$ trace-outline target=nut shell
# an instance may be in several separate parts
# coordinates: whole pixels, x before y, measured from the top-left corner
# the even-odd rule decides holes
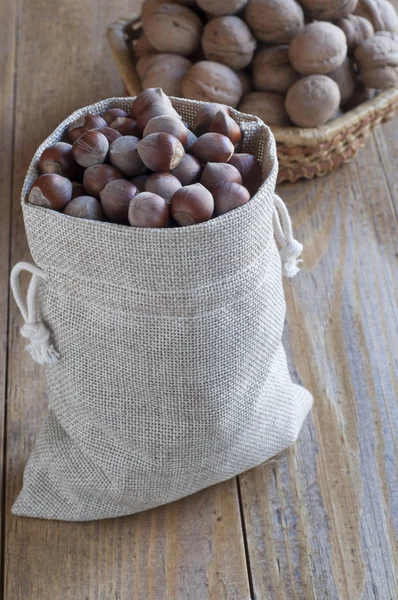
[[[299,0],[306,14],[310,19],[320,21],[334,21],[344,17],[354,12],[358,2],[358,0]]]
[[[201,176],[202,170],[202,166],[198,159],[193,156],[189,154],[185,154],[177,167],[173,169],[172,173],[180,182],[183,186],[187,186],[199,182]]]
[[[219,133],[229,138],[234,145],[238,144],[241,140],[242,134],[239,126],[237,122],[223,110],[220,110],[217,114],[213,119],[211,123],[209,128],[209,132]]]
[[[62,211],[71,199],[72,197],[72,184],[70,180],[58,174],[43,174],[34,181],[28,199],[29,203],[58,211]]]
[[[340,102],[340,91],[337,83],[329,77],[322,75],[311,75],[298,80],[289,90],[286,97],[286,109],[292,121],[297,125],[301,127],[316,127],[325,123],[333,117],[338,110]]]
[[[131,183],[135,185],[140,193],[145,191],[145,185],[148,178],[148,175],[140,175],[131,179]]]
[[[161,88],[147,88],[138,95],[131,108],[131,118],[137,121],[138,127],[142,132],[149,120],[159,115],[170,114],[180,118],[178,114],[173,107],[171,101]]]
[[[247,114],[251,114],[256,116],[263,120],[268,126],[287,126],[291,124],[288,116],[286,112],[284,103],[285,99],[283,95],[269,92],[252,92],[244,97],[239,107],[239,110]]]
[[[182,81],[185,76],[193,64],[188,58],[176,54],[166,53],[162,53],[143,58],[139,60],[140,65],[137,64],[137,73],[139,68],[142,74],[139,73],[143,89],[159,86],[163,89],[164,93],[170,96],[182,97]]]
[[[243,185],[248,189],[252,198],[256,194],[262,182],[262,173],[261,166],[257,159],[254,155],[246,153],[235,153],[231,158],[228,164],[233,165],[239,172],[242,178]]]
[[[104,134],[95,129],[84,132],[73,144],[72,153],[77,163],[84,167],[88,167],[96,164],[100,164],[104,162],[107,156],[109,148],[109,143]]]
[[[202,163],[213,162],[228,162],[234,151],[234,146],[229,138],[219,133],[206,133],[201,136],[193,145],[190,150],[193,155]]]
[[[383,31],[398,32],[398,18],[395,10],[392,4],[387,0],[358,0],[358,4],[354,12],[354,14],[365,18],[370,21],[375,32]]]
[[[139,155],[137,149],[140,139],[134,136],[122,136],[111,143],[109,151],[109,157],[111,164],[123,173],[125,176],[132,177],[142,174],[147,170]]]
[[[284,44],[289,43],[294,36],[304,26],[304,14],[300,5],[294,0],[250,0],[245,10],[245,19],[257,38],[262,41],[268,43]]]
[[[393,36],[384,35],[384,32],[377,32],[374,36],[360,43],[355,50],[355,58],[361,79],[365,85],[371,88],[386,89],[398,85],[398,40]]]
[[[338,84],[340,90],[341,98],[341,105],[343,105],[350,99],[353,94],[355,90],[356,84],[356,75],[352,60],[348,56],[343,63],[336,69],[327,75],[330,77]]]
[[[222,104],[216,103],[207,103],[200,108],[196,113],[194,120],[193,129],[196,135],[200,136],[205,133],[208,133],[211,124],[213,120],[220,110],[224,112],[229,115],[228,107]]]
[[[236,74],[238,77],[241,83],[242,89],[242,95],[245,95],[249,93],[253,90],[252,80],[250,74],[245,70],[241,70],[236,72]]]
[[[299,75],[294,69],[289,58],[289,45],[280,45],[278,46],[264,48],[257,52],[254,58],[252,68],[254,89],[261,91],[265,91],[284,94],[297,79]]]
[[[212,195],[200,182],[189,186],[182,187],[174,193],[171,199],[170,208],[171,216],[182,226],[186,226],[204,222],[212,218],[214,210],[214,200]]]
[[[199,16],[189,8],[172,3],[168,3],[157,6],[144,26],[146,35],[151,45],[160,52],[168,52],[186,56],[191,54],[199,47],[203,24]]]
[[[115,179],[107,184],[100,193],[101,204],[106,217],[110,220],[117,223],[124,224],[128,224],[128,214],[130,201],[137,195],[138,189],[131,183],[122,179]]]
[[[99,115],[93,115],[89,114],[81,117],[77,120],[69,125],[67,132],[67,137],[69,142],[73,144],[84,132],[94,129],[99,129],[107,126],[106,121]]]
[[[136,121],[128,117],[118,117],[113,121],[111,123],[109,127],[117,131],[122,135],[139,136],[140,132]]]
[[[72,151],[72,145],[64,142],[57,142],[55,145],[44,150],[39,161],[39,168],[41,173],[53,173],[73,179],[78,175],[78,166],[74,158]]]
[[[212,19],[207,23],[204,29],[202,39],[202,47],[207,59],[224,64],[235,70],[243,69],[251,63],[256,46],[256,41],[249,28],[243,20],[235,16],[220,16]]]
[[[249,0],[197,0],[197,3],[200,8],[211,15],[232,15],[237,13],[242,10],[245,6]]]
[[[68,203],[64,210],[64,214],[66,214],[73,217],[100,221],[104,220],[104,215],[102,207],[98,200],[93,197],[89,196],[81,196],[73,199]]]
[[[160,133],[153,133],[148,135],[140,141],[137,147],[138,154],[145,165],[153,171],[162,172],[174,169],[178,165],[185,153],[184,147],[178,139],[167,133],[162,132]]]
[[[99,129],[97,130],[101,133],[106,137],[110,145],[115,139],[116,139],[122,136],[122,134],[118,131],[109,127],[104,127],[106,128]]]
[[[170,214],[168,205],[165,199],[153,193],[147,192],[143,192],[135,196],[130,203],[128,213],[128,219],[131,226],[138,227],[163,228],[167,224]]]
[[[104,112],[101,116],[106,122],[108,126],[118,117],[127,117],[128,113],[124,110],[119,108],[111,108]]]
[[[187,129],[184,123],[179,119],[171,115],[159,115],[159,116],[152,118],[147,124],[143,132],[143,138],[151,134],[165,132],[175,137],[184,145],[187,143]]]
[[[211,191],[213,188],[222,183],[232,182],[242,184],[242,178],[238,170],[232,165],[228,163],[220,163],[208,162],[203,171],[201,178],[201,184]]]
[[[96,198],[100,198],[100,193],[107,183],[115,179],[123,179],[123,176],[121,172],[113,166],[104,164],[90,166],[85,170],[83,180],[84,187],[88,194]]]
[[[169,203],[171,199],[176,190],[182,187],[180,182],[175,176],[170,173],[154,173],[147,178],[145,185],[145,191],[150,192],[157,195],[162,197]]]
[[[182,84],[183,97],[187,98],[209,102],[214,102],[236,107],[242,95],[242,88],[240,80],[234,71],[225,65],[211,61],[200,61],[193,65],[184,78]]]
[[[212,192],[214,200],[215,214],[220,215],[224,214],[242,206],[250,200],[250,192],[242,185],[235,182],[223,182],[212,188]]]
[[[291,42],[289,48],[289,58],[295,70],[302,74],[325,74],[332,71],[342,64],[346,57],[347,53],[347,44],[345,35],[342,30],[331,23],[325,22],[315,22],[307,25],[298,33]]]
[[[351,54],[354,52],[357,45],[364,40],[374,35],[374,30],[370,21],[363,17],[351,14],[344,18],[337,21],[335,24],[345,33],[347,41],[348,53]]]

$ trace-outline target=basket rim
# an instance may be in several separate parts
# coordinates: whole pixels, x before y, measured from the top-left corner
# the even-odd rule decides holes
[[[297,146],[316,146],[330,140],[340,133],[344,133],[346,129],[351,128],[365,119],[370,119],[390,105],[395,104],[398,108],[398,86],[382,91],[373,98],[322,126],[311,128],[269,126],[278,144],[292,147]],[[130,85],[135,88],[134,93],[138,93],[141,89],[140,82],[135,70],[127,45],[124,30],[129,23],[139,23],[142,15],[136,11],[128,16],[122,17],[110,24],[107,31],[108,42],[112,50],[113,56],[123,80],[130,93]]]

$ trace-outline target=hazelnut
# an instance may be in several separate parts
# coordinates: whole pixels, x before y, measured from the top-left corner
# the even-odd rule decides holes
[[[220,110],[214,118],[211,123],[209,131],[210,132],[220,133],[224,135],[229,138],[234,145],[240,142],[241,138],[241,132],[240,128],[238,124],[234,119],[224,112],[225,111]]]
[[[184,147],[186,152],[189,151],[193,144],[197,141],[198,137],[189,129],[187,129],[187,140]]]
[[[226,65],[235,70],[243,69],[251,63],[256,45],[256,41],[249,28],[243,20],[236,16],[221,16],[211,19],[205,26],[202,39],[202,47],[207,59],[211,61],[215,61]]]
[[[199,47],[203,24],[199,16],[189,8],[172,3],[161,4],[155,8],[145,25],[144,29],[148,39],[152,46],[157,50],[161,52],[168,52],[183,55],[190,55]]]
[[[214,210],[214,200],[212,194],[200,183],[194,184],[182,187],[173,194],[170,205],[171,216],[177,221],[180,226],[186,226],[204,222],[212,218]]]
[[[135,185],[140,193],[145,191],[145,185],[148,178],[148,175],[140,175],[131,179],[131,183]]]
[[[294,69],[289,58],[289,45],[280,45],[278,46],[268,47],[264,48],[257,52],[254,58],[252,67],[253,83],[256,90],[265,91],[284,94],[294,82],[298,79],[299,75]]]
[[[357,47],[355,51],[355,58],[361,79],[365,85],[371,88],[386,89],[398,85],[398,40],[383,34],[383,32],[377,32],[374,36],[361,42]]]
[[[229,181],[231,182],[223,182],[212,188],[212,192],[214,199],[215,215],[221,215],[245,204],[250,200],[250,193],[244,186],[238,183]]]
[[[269,92],[252,92],[244,97],[239,107],[239,111],[249,114],[255,115],[264,121],[264,123],[270,126],[288,126],[290,123],[284,104],[285,99],[283,95]]]
[[[112,166],[104,164],[89,166],[85,171],[83,179],[84,186],[87,191],[87,193],[94,197],[98,198],[100,197],[100,193],[107,183],[115,179],[123,179],[123,175],[119,170]]]
[[[217,133],[206,133],[201,136],[192,146],[190,150],[195,157],[202,163],[213,162],[228,162],[234,151],[234,147],[230,139],[224,135]]]
[[[244,8],[248,1],[249,0],[197,0],[197,3],[200,8],[211,15],[230,15],[235,14],[239,12]]]
[[[81,196],[73,199],[68,203],[64,210],[64,214],[74,217],[92,220],[100,221],[104,220],[104,215],[102,207],[98,200],[92,197],[88,196]]]
[[[340,91],[337,83],[329,77],[322,75],[310,75],[295,82],[288,92],[286,98],[286,109],[289,116],[294,123],[301,127],[315,127],[322,125],[335,116],[338,110],[340,102]]]
[[[137,150],[140,139],[134,136],[123,136],[111,143],[109,151],[109,158],[112,165],[121,171],[126,176],[131,177],[142,174],[147,170],[139,155]]]
[[[72,199],[76,198],[77,197],[84,196],[87,194],[83,184],[76,182],[72,182]]]
[[[94,129],[99,129],[107,126],[106,121],[99,115],[92,115],[88,114],[79,118],[78,120],[73,123],[69,125],[67,132],[67,137],[69,141],[73,144],[81,135],[87,131]]]
[[[357,6],[358,0],[299,0],[306,14],[310,19],[318,21],[334,21],[342,18],[353,12]]]
[[[222,183],[233,182],[240,184],[242,184],[242,178],[238,170],[232,165],[228,163],[220,163],[208,162],[203,171],[200,182],[210,191],[216,186]]]
[[[170,202],[171,198],[175,191],[181,187],[181,183],[175,176],[170,173],[154,173],[148,177],[145,186],[145,191],[153,193],[158,195],[165,199],[168,202]]]
[[[185,153],[184,148],[180,141],[176,138],[168,133],[161,132],[148,135],[140,141],[137,147],[138,154],[145,165],[153,171],[158,171],[162,172],[174,169],[178,165]]]
[[[289,43],[294,36],[304,26],[304,15],[301,6],[294,0],[249,0],[245,10],[245,19],[257,38],[262,41],[268,43]]]
[[[256,194],[262,182],[262,173],[261,166],[257,159],[254,155],[246,153],[235,153],[231,158],[228,164],[234,166],[239,172],[242,178],[243,185],[248,189],[252,198]]]
[[[334,80],[338,85],[340,90],[341,100],[341,105],[345,104],[353,94],[356,86],[356,75],[354,67],[351,59],[348,56],[343,63],[333,71],[327,75]]]
[[[202,167],[199,161],[193,156],[189,154],[185,154],[177,167],[173,169],[172,173],[180,182],[183,186],[187,186],[199,182],[201,175],[202,171]]]
[[[72,150],[75,161],[84,167],[88,167],[97,164],[103,163],[107,156],[109,148],[109,143],[106,137],[97,130],[89,130],[82,134],[73,144]]]
[[[347,41],[348,53],[352,54],[355,50],[356,46],[362,41],[374,35],[374,30],[372,24],[366,18],[351,14],[339,20],[335,24],[345,33]]]
[[[217,102],[236,107],[242,95],[242,88],[240,80],[234,71],[225,65],[211,61],[200,61],[193,65],[184,78],[182,82],[182,88],[183,96],[190,99],[213,102]]]
[[[115,129],[110,128],[112,127],[104,127],[106,128],[99,129],[97,130],[105,136],[110,144],[116,139],[122,136],[122,134],[118,131]]]
[[[166,115],[160,115],[149,120],[143,132],[143,138],[154,133],[159,133],[163,132],[168,133],[176,138],[185,146],[187,139],[187,128],[181,120],[172,115]]]
[[[109,127],[117,131],[124,136],[128,135],[131,136],[137,136],[141,133],[135,120],[127,117],[118,117],[112,122]]]
[[[162,54],[152,55],[149,60],[140,59],[140,65],[137,64],[137,73],[139,67],[142,74],[139,74],[142,86],[144,89],[156,86],[160,86],[166,95],[180,97],[182,96],[182,81],[193,63],[187,58],[176,54],[166,53],[160,53]]]
[[[116,179],[111,181],[101,190],[100,195],[101,204],[106,217],[110,220],[117,223],[124,224],[128,224],[128,213],[130,201],[137,195],[138,190],[134,184],[122,179]]]
[[[248,72],[244,70],[241,70],[236,72],[236,74],[238,77],[241,83],[242,89],[242,94],[245,95],[249,93],[253,90],[252,81],[252,80]]]
[[[216,103],[207,103],[200,108],[195,115],[193,128],[197,136],[200,136],[205,133],[208,133],[211,123],[216,115],[221,111],[225,112],[225,114],[229,115],[228,107],[222,104]]]
[[[59,211],[63,210],[72,197],[72,184],[70,180],[58,174],[45,174],[38,177],[34,182],[31,189],[28,200],[32,204]]]
[[[305,26],[294,38],[291,42],[289,48],[289,57],[295,70],[302,74],[325,74],[330,72],[337,68],[344,60],[347,54],[347,44],[345,35],[342,30],[331,23],[325,22],[314,22]]]
[[[101,115],[101,117],[105,120],[107,125],[110,126],[111,123],[118,117],[127,117],[128,113],[124,110],[119,108],[110,108]]]
[[[170,114],[180,118],[178,114],[173,107],[171,101],[164,93],[161,88],[148,88],[139,94],[135,100],[131,108],[131,118],[137,121],[138,127],[142,132],[149,120],[159,115]]]
[[[44,150],[39,161],[39,168],[41,173],[53,173],[66,176],[71,179],[75,178],[78,172],[78,166],[73,156],[72,149],[72,145],[64,142],[57,142],[55,145]]]
[[[134,197],[130,203],[128,213],[128,219],[131,226],[136,227],[162,228],[166,226],[170,215],[169,207],[165,199],[154,193],[148,192],[143,192]]]
[[[365,18],[370,21],[375,32],[383,31],[398,32],[398,17],[392,4],[387,0],[358,0],[358,4],[354,12],[354,14]]]
[[[133,45],[133,49],[134,55],[136,59],[140,58],[146,55],[153,54],[157,52],[156,50],[149,41],[145,33],[142,33],[139,38],[135,41]],[[128,115],[123,115],[126,116]]]

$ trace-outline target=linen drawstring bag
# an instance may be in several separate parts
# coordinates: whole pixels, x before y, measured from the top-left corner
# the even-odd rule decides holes
[[[24,473],[23,487],[12,509],[14,514],[40,518],[82,521],[127,515],[167,503],[234,476],[269,459],[295,441],[313,400],[309,392],[291,381],[281,340],[286,313],[281,274],[295,275],[302,246],[293,239],[290,220],[284,203],[275,194],[277,159],[273,135],[260,119],[232,111],[243,132],[242,152],[254,153],[262,165],[264,182],[256,195],[244,206],[200,225],[168,229],[144,229],[74,218],[27,202],[29,190],[38,173],[38,160],[44,150],[62,139],[69,124],[84,114],[102,112],[112,107],[130,108],[133,98],[106,100],[79,110],[66,119],[38,149],[27,172],[22,194],[22,208],[29,245],[35,265],[19,262],[12,271],[11,286],[25,322],[20,333],[30,340],[26,348],[37,363],[44,364],[49,408]],[[174,98],[174,107],[190,125],[202,103]],[[26,299],[21,294],[18,276],[24,269],[32,275]],[[282,261],[274,238],[281,247]]]

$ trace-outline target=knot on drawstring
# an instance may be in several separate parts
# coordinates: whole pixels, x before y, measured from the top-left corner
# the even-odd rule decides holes
[[[20,262],[12,270],[10,280],[12,291],[16,302],[24,319],[25,323],[20,330],[22,336],[30,340],[30,342],[25,348],[29,353],[34,361],[40,364],[53,364],[58,361],[59,355],[53,346],[50,341],[50,332],[43,322],[39,320],[37,315],[36,298],[37,290],[40,279],[46,279],[45,273],[37,267],[28,263]],[[32,276],[28,289],[26,298],[22,295],[20,287],[19,276],[22,270],[28,271]]]
[[[273,215],[274,233],[277,240],[280,246],[280,252],[282,263],[283,274],[288,278],[294,277],[299,271],[298,265],[303,261],[300,258],[304,246],[301,243],[294,239],[292,229],[292,223],[285,204],[279,196],[275,195],[274,198],[275,203]]]

